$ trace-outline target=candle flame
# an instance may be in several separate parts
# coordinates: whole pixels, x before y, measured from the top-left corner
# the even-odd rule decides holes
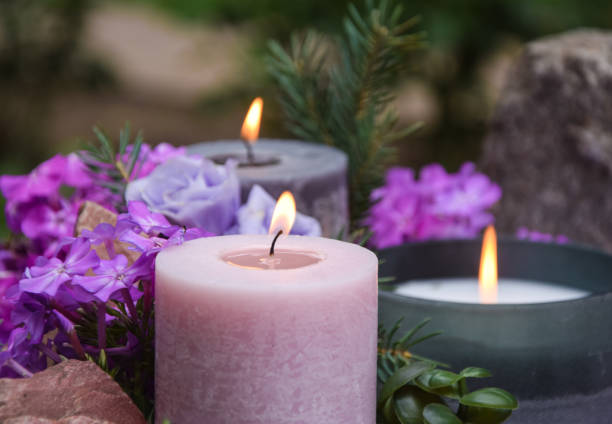
[[[274,210],[269,230],[269,234],[275,234],[280,230],[282,230],[283,234],[288,235],[290,232],[296,217],[296,206],[294,198],[291,192],[285,191],[279,197]]]
[[[241,131],[241,137],[246,141],[252,145],[257,141],[259,134],[261,118],[263,106],[263,101],[261,97],[256,97],[253,101],[248,111],[243,123]]]
[[[479,273],[479,285],[480,303],[489,304],[493,304],[497,303],[498,282],[497,257],[497,239],[495,230],[493,226],[488,226],[484,232]]]

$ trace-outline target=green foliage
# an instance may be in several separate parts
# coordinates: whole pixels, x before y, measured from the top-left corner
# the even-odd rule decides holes
[[[268,68],[279,89],[279,100],[288,121],[289,130],[298,138],[327,144],[345,151],[349,159],[349,176],[351,217],[353,225],[357,225],[370,204],[369,197],[371,190],[381,185],[385,169],[393,159],[392,143],[415,130],[417,126],[396,130],[397,114],[390,104],[393,99],[392,87],[399,74],[407,68],[408,58],[413,51],[421,46],[422,35],[410,32],[416,23],[416,19],[402,19],[402,7],[392,0],[368,1],[364,11],[360,12],[353,5],[349,5],[349,12],[343,23],[343,36],[334,43],[313,31],[308,31],[304,37],[292,36],[288,52],[277,42],[269,42]],[[331,60],[337,55],[338,61]]]
[[[93,131],[96,136],[97,144],[90,143],[86,150],[79,152],[82,161],[87,165],[93,177],[97,178],[97,185],[107,188],[122,198],[127,185],[131,180],[135,170],[136,172],[141,164],[140,153],[143,142],[142,132],[139,131],[134,140],[131,140],[131,130],[128,122],[124,127],[120,132],[118,143],[114,143],[101,128],[94,126]],[[119,209],[123,204],[122,202],[116,205]]]
[[[402,319],[398,321],[388,333],[383,328],[379,328],[378,361],[378,376],[382,386],[378,401],[380,417],[385,424],[460,424],[464,422],[474,424],[496,424],[504,422],[518,406],[516,399],[507,391],[497,388],[486,388],[469,392],[467,382],[467,378],[482,378],[491,376],[489,371],[482,368],[468,367],[457,373],[438,368],[448,366],[413,354],[406,349],[440,333],[433,333],[415,339],[416,335],[430,320],[425,319],[396,341],[395,337],[400,327]],[[456,412],[451,411],[449,405],[453,400],[459,404]],[[446,398],[452,400],[447,403]]]

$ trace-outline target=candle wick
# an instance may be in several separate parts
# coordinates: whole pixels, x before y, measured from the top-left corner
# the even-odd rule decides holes
[[[249,164],[253,164],[255,160],[253,151],[252,144],[247,140],[243,140],[245,146],[247,151],[247,161]]]
[[[279,237],[283,232],[282,230],[279,230],[272,242],[271,247],[269,252],[269,256],[274,256],[274,251],[275,245]]]

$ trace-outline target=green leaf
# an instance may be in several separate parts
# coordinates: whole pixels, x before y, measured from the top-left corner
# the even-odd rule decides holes
[[[461,405],[480,407],[503,409],[509,409],[513,410],[518,407],[518,403],[515,397],[505,390],[498,388],[483,388],[470,393],[462,397],[460,400]]]
[[[492,375],[490,371],[482,368],[474,367],[468,367],[463,369],[460,373],[461,375],[465,377],[478,378],[490,377]]]
[[[420,362],[414,362],[398,369],[385,383],[382,388],[380,401],[385,402],[390,398],[391,398],[396,391],[407,384],[411,381],[419,376],[423,373],[433,368],[433,365],[428,363],[419,361]]]
[[[423,412],[424,424],[462,424],[462,421],[445,405],[438,403],[433,403],[426,406]]]
[[[406,385],[397,391],[394,396],[394,407],[396,416],[402,424],[422,424],[423,409],[429,404],[442,402],[442,400],[439,396],[428,393],[412,385]]]
[[[386,424],[401,424],[401,423],[398,419],[395,413],[393,405],[393,399],[391,396],[385,403],[383,409],[383,415],[385,419]]]
[[[462,406],[460,409],[460,415],[463,420],[472,424],[498,424],[504,422],[512,413],[512,409],[502,409],[468,406],[469,407]]]
[[[430,389],[436,389],[451,386],[456,383],[463,378],[463,376],[446,370],[435,369],[423,374],[418,378],[418,382],[424,386]]]

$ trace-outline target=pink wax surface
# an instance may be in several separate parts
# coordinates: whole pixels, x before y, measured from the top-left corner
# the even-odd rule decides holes
[[[233,265],[247,268],[264,270],[269,269],[274,269],[278,270],[285,269],[294,269],[318,263],[324,258],[315,252],[296,251],[283,249],[276,249],[274,255],[269,255],[269,249],[260,249],[253,249],[227,253],[221,257],[226,262]]]
[[[288,236],[278,241],[277,252],[315,255],[317,262],[290,269],[255,269],[226,262],[228,255],[247,252],[267,252],[272,237],[239,235],[198,239],[160,252],[156,264],[156,421],[170,420],[173,424],[194,423],[232,424],[371,424],[375,422],[376,392],[377,300],[377,258],[373,253],[356,245],[323,238]]]

